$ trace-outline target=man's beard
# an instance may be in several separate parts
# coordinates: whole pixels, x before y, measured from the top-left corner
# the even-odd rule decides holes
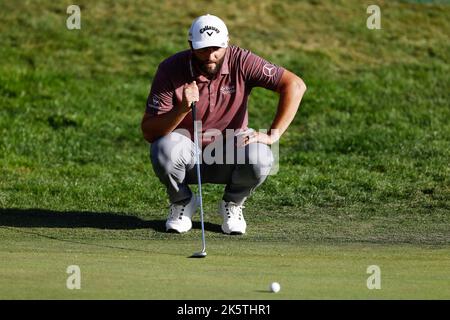
[[[193,57],[195,62],[201,71],[203,73],[209,77],[214,77],[219,71],[220,70],[224,60],[224,57],[217,62],[213,63],[214,65],[208,66],[209,61],[205,62],[200,61],[199,59],[194,56]]]

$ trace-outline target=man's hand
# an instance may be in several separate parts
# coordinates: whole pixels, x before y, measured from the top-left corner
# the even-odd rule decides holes
[[[183,95],[181,109],[182,112],[186,112],[190,111],[192,102],[196,102],[199,101],[199,91],[195,81],[193,81],[193,82],[189,84],[185,84],[183,90]]]
[[[276,139],[270,135],[268,135],[262,132],[252,131],[247,134],[246,134],[239,136],[237,141],[238,147],[243,147],[251,143],[257,143],[257,142],[269,145],[273,144],[277,139]]]
[[[157,139],[168,134],[177,128],[177,127],[191,110],[191,103],[199,101],[199,90],[194,80],[191,84],[184,84],[183,91],[182,103],[173,108],[168,112],[155,116],[148,113],[145,113],[141,123],[141,127],[144,137],[148,142],[152,143]]]

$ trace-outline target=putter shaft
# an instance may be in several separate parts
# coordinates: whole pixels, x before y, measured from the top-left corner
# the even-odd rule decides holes
[[[199,253],[195,253],[194,256],[201,257],[206,256],[206,243],[205,239],[204,220],[203,207],[202,192],[202,188],[200,168],[200,148],[198,140],[197,129],[198,131],[196,120],[196,103],[192,101],[191,109],[192,107],[193,126],[194,132],[194,139],[196,159],[196,166],[198,182],[198,189],[200,201],[200,216],[201,220],[202,242],[202,251]]]

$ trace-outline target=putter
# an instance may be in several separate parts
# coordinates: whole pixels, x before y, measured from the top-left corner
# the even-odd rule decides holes
[[[196,252],[190,257],[195,258],[203,258],[207,256],[206,249],[205,235],[204,224],[203,205],[202,196],[201,182],[200,167],[200,159],[199,150],[200,146],[199,145],[197,133],[196,114],[196,103],[192,102],[191,106],[192,110],[193,125],[194,133],[194,139],[196,159],[196,165],[198,181],[198,189],[200,201],[200,216],[201,220],[202,242],[202,252]]]

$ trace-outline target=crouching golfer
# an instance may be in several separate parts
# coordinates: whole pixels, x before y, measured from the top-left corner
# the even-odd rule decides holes
[[[180,52],[164,60],[159,66],[153,81],[141,126],[145,139],[151,143],[150,152],[151,161],[155,174],[166,187],[171,205],[165,230],[180,233],[189,231],[192,227],[192,217],[199,205],[197,197],[190,191],[189,184],[195,184],[197,180],[195,165],[195,150],[191,104],[196,101],[197,113],[196,119],[201,127],[198,131],[201,136],[201,177],[203,182],[226,185],[218,213],[223,217],[222,231],[228,234],[245,234],[246,224],[242,212],[244,202],[254,190],[264,182],[268,175],[274,160],[270,145],[277,141],[286,130],[295,116],[306,87],[302,79],[285,69],[269,62],[247,50],[234,46],[229,46],[228,29],[221,19],[212,15],[204,15],[194,20],[189,31],[189,40],[190,50]],[[276,115],[267,134],[253,130],[248,128],[247,100],[253,87],[261,87],[277,92],[280,96]]]

